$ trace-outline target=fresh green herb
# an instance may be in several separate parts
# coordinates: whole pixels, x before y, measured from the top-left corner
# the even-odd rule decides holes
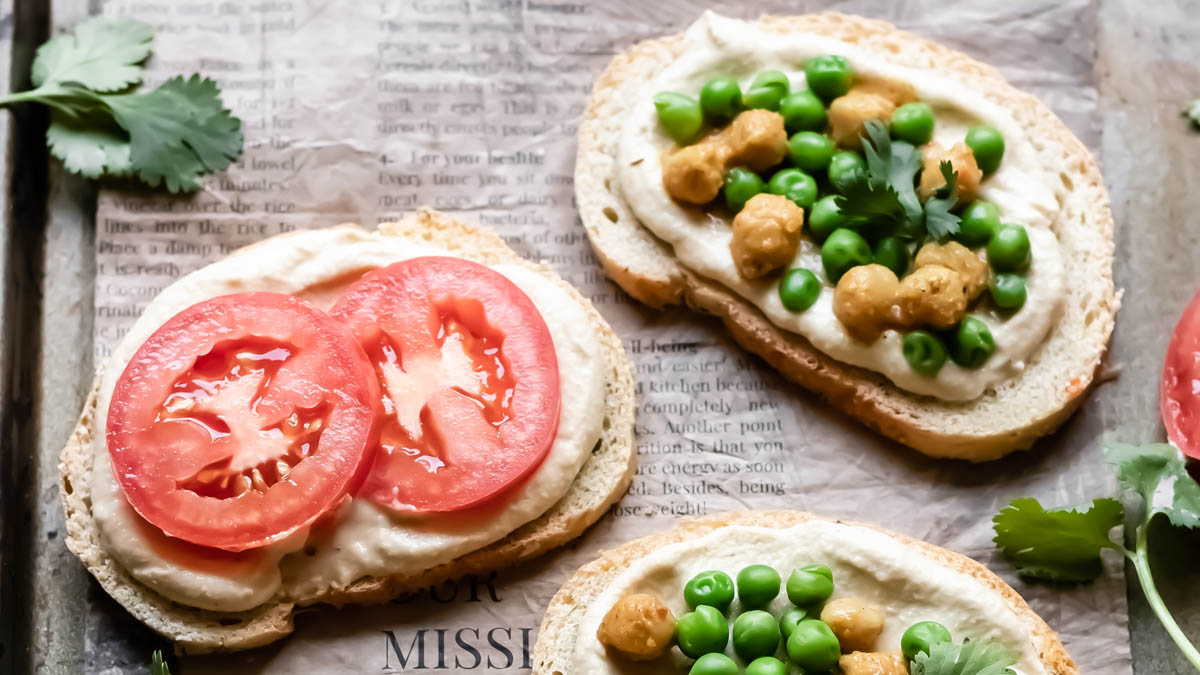
[[[155,650],[152,655],[152,662],[150,668],[150,675],[171,675],[168,665],[164,661],[161,650]]]
[[[1115,468],[1122,489],[1141,497],[1136,509],[1141,512],[1133,531],[1134,546],[1131,550],[1121,543],[1109,540],[1109,531],[1123,520],[1124,515],[1120,503],[1110,499],[1096,499],[1088,510],[1046,510],[1034,499],[1016,499],[995,517],[996,543],[1024,576],[1052,581],[1090,581],[1102,573],[1100,554],[1105,547],[1117,550],[1132,562],[1140,584],[1151,608],[1189,662],[1200,672],[1200,653],[1188,640],[1168,610],[1154,583],[1148,559],[1148,534],[1150,522],[1162,514],[1176,527],[1195,528],[1200,525],[1200,486],[1189,475],[1183,458],[1173,445],[1161,444],[1140,446],[1111,442],[1104,445],[1105,460]]]
[[[1200,99],[1195,99],[1190,103],[1188,108],[1185,112],[1185,116],[1189,117],[1194,125],[1200,126]]]
[[[923,205],[915,190],[916,177],[923,165],[920,151],[909,143],[891,141],[886,125],[875,119],[865,122],[866,135],[863,139],[863,151],[866,157],[866,170],[850,180],[835,200],[842,214],[855,223],[885,223],[897,228],[896,235],[910,240],[921,239],[927,235],[942,240],[958,231],[960,219],[949,211],[957,202],[956,175],[947,161],[940,166],[947,183]]]
[[[931,645],[929,652],[919,652],[910,664],[911,675],[1012,675],[1015,661],[1003,647],[995,643],[964,640],[961,644],[950,642],[942,642]]]
[[[153,91],[135,91],[145,73],[142,64],[151,53],[152,27],[134,20],[96,17],[79,24],[73,32],[55,36],[38,49],[30,75],[35,88],[0,98],[0,107],[10,107],[19,103],[38,102],[52,108],[46,143],[69,170],[91,178],[107,176],[134,176],[153,187],[164,184],[172,192],[198,189],[201,176],[225,169],[241,156],[243,143],[240,120],[224,108],[216,83],[198,75],[171,78]]]

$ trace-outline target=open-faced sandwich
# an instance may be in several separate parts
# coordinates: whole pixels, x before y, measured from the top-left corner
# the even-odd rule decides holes
[[[721,318],[736,340],[791,378],[882,433],[930,455],[986,460],[1027,446],[1062,423],[1083,399],[1105,352],[1118,304],[1112,281],[1112,220],[1102,179],[1088,150],[1043,103],[1009,86],[995,70],[964,55],[879,22],[837,14],[734,20],[708,12],[685,33],[639,44],[616,57],[597,81],[580,129],[575,185],[583,224],[609,275],[635,298],[657,307],[681,302]]]
[[[632,541],[585,565],[565,583],[550,603],[533,653],[535,675],[685,674],[694,675],[777,675],[836,672],[846,675],[901,675],[931,673],[1014,675],[1073,675],[1079,672],[1054,632],[1028,606],[1016,592],[985,567],[962,555],[872,526],[839,522],[792,510],[717,515],[689,521],[669,531]]]
[[[68,523],[67,544],[109,593],[140,620],[190,652],[249,648],[290,633],[295,605],[378,602],[462,575],[486,572],[535,556],[580,535],[625,490],[633,474],[633,387],[631,366],[616,335],[586,299],[545,266],[523,261],[497,237],[430,211],[368,231],[352,225],[286,234],[249,246],[172,284],[151,302],[103,367],[61,460],[62,496]]]

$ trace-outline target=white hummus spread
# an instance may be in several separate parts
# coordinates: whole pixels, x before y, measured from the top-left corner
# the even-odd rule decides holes
[[[1056,168],[1046,166],[1029,134],[1006,111],[933,71],[899,67],[849,44],[818,35],[776,34],[760,30],[753,24],[707,12],[686,33],[687,44],[676,59],[642,88],[621,131],[617,157],[618,189],[641,223],[673,247],[676,255],[687,268],[722,285],[759,309],[775,326],[804,336],[819,350],[840,361],[880,373],[905,390],[950,401],[971,401],[995,386],[1019,374],[1051,328],[1064,297],[1064,260],[1054,229],[1060,213],[1060,198],[1066,188]],[[833,285],[826,283],[816,303],[805,312],[791,313],[782,306],[774,279],[748,281],[741,276],[730,255],[731,227],[726,220],[674,201],[663,189],[661,155],[676,145],[660,128],[652,98],[658,91],[698,92],[708,78],[721,73],[738,77],[745,91],[756,72],[774,68],[789,74],[793,92],[805,88],[802,66],[807,59],[826,54],[845,55],[855,72],[909,82],[922,100],[932,106],[936,119],[934,140],[947,147],[963,140],[969,125],[987,123],[1003,133],[1007,149],[999,169],[981,183],[980,197],[999,205],[1002,222],[1024,225],[1029,236],[1033,258],[1026,276],[1028,298],[1023,308],[1010,317],[981,316],[993,334],[997,350],[980,369],[966,369],[949,362],[932,378],[913,371],[901,353],[901,333],[891,330],[870,345],[853,339],[833,313]],[[818,247],[805,238],[791,266],[806,267],[824,279]]]
[[[815,519],[786,529],[740,526],[727,526],[695,540],[665,546],[636,561],[618,575],[589,606],[579,625],[573,672],[603,675],[673,672],[686,672],[687,659],[675,648],[668,657],[678,662],[666,669],[661,661],[638,663],[611,656],[594,636],[605,614],[620,598],[633,593],[651,593],[662,599],[677,617],[688,611],[683,594],[684,585],[696,574],[713,569],[733,576],[750,564],[766,564],[778,570],[785,581],[792,570],[808,564],[822,563],[834,570],[834,598],[855,595],[883,611],[888,618],[874,646],[875,651],[899,651],[902,633],[913,623],[932,619],[946,626],[957,642],[965,637],[1000,643],[1018,660],[1014,668],[1018,675],[1043,675],[1046,671],[1040,659],[1040,643],[1025,623],[997,593],[975,578],[943,566],[912,547],[876,530]],[[783,592],[766,608],[778,617],[790,604]],[[741,610],[736,599],[729,615]],[[727,654],[736,659],[730,644]]]
[[[330,589],[341,589],[366,576],[419,572],[495,542],[544,513],[565,494],[601,436],[604,415],[605,371],[601,348],[584,308],[562,289],[535,272],[517,265],[493,266],[523,290],[538,307],[550,331],[559,363],[562,400],[557,436],[544,462],[507,501],[456,513],[402,516],[359,499],[349,500],[332,519],[265,548],[237,553],[213,552],[166,536],[138,516],[126,501],[114,477],[103,430],[114,385],[133,354],[158,327],[182,309],[210,297],[237,292],[268,291],[296,294],[326,309],[345,287],[369,270],[413,257],[451,254],[348,226],[290,234],[237,252],[186,277],[164,290],[146,309],[107,363],[95,414],[99,428],[93,445],[92,510],[105,548],[133,577],[166,597],[186,605],[220,611],[243,611],[264,603],[280,592],[288,598],[303,598]]]

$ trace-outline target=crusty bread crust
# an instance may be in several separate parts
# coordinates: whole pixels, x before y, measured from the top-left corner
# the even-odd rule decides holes
[[[556,282],[590,312],[591,322],[603,346],[606,365],[605,417],[601,439],[565,496],[546,513],[493,544],[452,561],[421,572],[362,578],[344,590],[299,598],[277,598],[248,612],[224,613],[201,610],[170,601],[133,579],[103,548],[91,511],[90,493],[94,433],[103,433],[103,422],[94,419],[100,374],[60,459],[60,495],[67,519],[66,543],[108,593],[143,623],[175,642],[178,651],[189,653],[238,650],[267,644],[292,632],[294,607],[313,604],[380,603],[453,578],[482,574],[536,557],[575,538],[598,519],[629,487],[635,464],[633,425],[635,411],[633,369],[618,337],[591,303],[547,266],[523,260],[495,234],[461,223],[443,214],[425,208],[397,223],[380,224],[381,233],[439,247],[482,264],[520,264]]]
[[[532,655],[534,675],[588,675],[574,671],[574,658],[581,620],[589,607],[618,574],[635,561],[669,544],[691,540],[730,525],[785,528],[810,520],[830,520],[810,513],[797,511],[748,511],[720,514],[684,521],[668,531],[634,540],[612,550],[602,552],[597,559],[585,565],[566,581],[552,599],[543,620]],[[973,559],[931,544],[867,524],[843,523],[883,533],[919,551],[929,558],[930,563],[974,578],[1003,599],[1026,624],[1034,638],[1040,642],[1040,657],[1049,675],[1078,675],[1079,671],[1056,634],[1027,604],[1017,592],[987,568]]]
[[[644,84],[679,55],[685,46],[684,36],[676,35],[637,44],[615,57],[596,83],[580,126],[575,182],[581,217],[590,240],[610,277],[632,296],[654,307],[680,303],[720,318],[739,345],[760,356],[790,379],[828,399],[834,406],[885,435],[929,455],[983,461],[1031,446],[1036,439],[1056,429],[1081,404],[1105,353],[1120,301],[1112,281],[1113,223],[1107,193],[1092,154],[1042,102],[1010,86],[995,69],[941,45],[897,29],[884,22],[835,13],[758,19],[758,27],[777,33],[815,33],[839,39],[900,65],[934,70],[1008,110],[1030,133],[1046,166],[1060,166],[1065,196],[1054,230],[1066,254],[1068,291],[1059,323],[1030,359],[1024,373],[969,403],[945,402],[903,391],[879,374],[838,362],[816,349],[803,337],[774,327],[758,310],[722,286],[685,269],[675,258],[670,246],[643,228],[619,192],[615,160],[621,125]]]

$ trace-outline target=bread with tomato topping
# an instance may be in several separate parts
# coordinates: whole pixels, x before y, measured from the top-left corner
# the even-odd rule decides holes
[[[654,308],[683,305],[721,320],[736,342],[803,387],[822,395],[835,407],[882,434],[930,456],[985,461],[1031,446],[1037,439],[1055,430],[1078,408],[1096,379],[1113,329],[1120,296],[1112,284],[1113,220],[1103,179],[1089,150],[1045,104],[1008,84],[997,70],[966,55],[876,20],[829,12],[811,15],[761,18],[753,26],[774,34],[813,34],[842,41],[895,65],[931,70],[1004,109],[1039,141],[1039,154],[1059,168],[1066,191],[1056,232],[1062,245],[1068,283],[1057,323],[1033,354],[1025,371],[969,402],[945,401],[904,391],[880,374],[844,363],[821,352],[801,335],[781,329],[736,293],[682,265],[670,245],[645,228],[619,190],[617,159],[623,123],[632,108],[646,95],[643,87],[685,51],[687,38],[681,34],[642,42],[617,55],[597,79],[580,126],[575,181],[581,218],[590,241],[609,276],[633,297]]]
[[[536,272],[566,291],[587,313],[604,351],[604,422],[600,439],[563,497],[546,512],[492,544],[421,572],[362,578],[343,589],[318,592],[285,600],[279,598],[244,612],[222,612],[199,609],[171,601],[133,578],[104,548],[92,511],[90,491],[95,436],[104,433],[104,421],[95,418],[102,368],[60,460],[60,495],[67,521],[66,544],[78,556],[102,587],[137,619],[174,642],[181,653],[200,653],[246,649],[266,644],[293,632],[292,619],[297,607],[318,604],[380,603],[459,577],[484,574],[534,558],[573,539],[596,521],[626,490],[632,478],[635,462],[633,438],[634,405],[632,368],[617,335],[587,299],[545,265],[523,260],[495,234],[457,221],[439,212],[424,209],[398,222],[380,224],[379,233],[486,265],[501,264],[519,265]]]

